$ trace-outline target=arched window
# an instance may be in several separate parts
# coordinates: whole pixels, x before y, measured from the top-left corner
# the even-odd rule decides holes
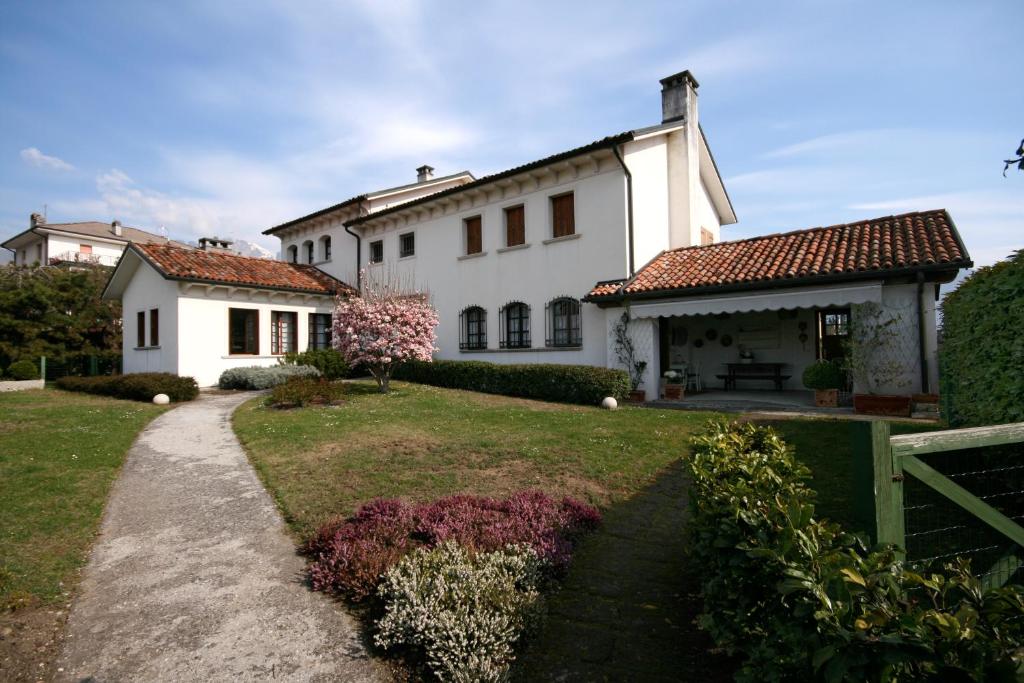
[[[298,263],[298,247],[294,245],[287,247],[287,261],[291,263]]]
[[[331,237],[328,235],[320,238],[320,245],[321,261],[331,261]]]
[[[312,265],[315,261],[315,256],[314,243],[308,239],[307,241],[303,243],[303,249],[305,257],[305,262]]]
[[[580,301],[570,297],[559,297],[548,303],[546,307],[546,345],[550,347],[575,347],[582,345],[580,310]]]
[[[531,347],[530,332],[530,308],[527,304],[520,302],[510,302],[503,307],[500,312],[500,348],[527,348]]]
[[[460,350],[478,350],[487,348],[486,310],[478,306],[469,306],[460,313]]]

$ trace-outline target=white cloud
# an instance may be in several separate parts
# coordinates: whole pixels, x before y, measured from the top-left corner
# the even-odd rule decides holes
[[[75,167],[67,162],[57,157],[45,154],[35,147],[32,147],[21,150],[20,155],[21,159],[27,163],[36,167],[45,168],[62,171],[72,171]]]

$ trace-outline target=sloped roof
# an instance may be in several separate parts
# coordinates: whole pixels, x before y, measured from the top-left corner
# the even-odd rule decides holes
[[[183,248],[170,245],[144,244],[133,244],[128,248],[137,253],[166,278],[180,280],[329,295],[356,293],[354,288],[311,265],[289,263],[280,261],[242,256],[230,253]]]
[[[823,281],[864,277],[877,277],[903,271],[964,268],[973,265],[947,210],[941,209],[899,215],[702,246],[686,247],[662,252],[633,276],[619,284],[597,283],[586,298],[597,301],[671,292],[676,295],[695,294],[713,288],[755,288],[795,281]]]
[[[127,226],[122,226],[122,234],[119,236],[115,234],[110,223],[106,223],[95,221],[79,221],[81,222],[58,223],[41,223],[5,241],[1,246],[5,246],[20,237],[39,230],[51,230],[122,242],[132,242],[146,244],[152,243],[161,244],[176,244],[180,246],[187,246],[182,243],[171,240],[164,236]]]

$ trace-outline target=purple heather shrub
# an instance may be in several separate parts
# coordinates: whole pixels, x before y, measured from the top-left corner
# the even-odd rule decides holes
[[[493,552],[514,545],[526,545],[535,551],[541,563],[553,573],[561,573],[568,567],[575,544],[581,535],[600,525],[600,513],[593,507],[567,497],[559,502],[538,491],[521,491],[503,500],[465,495],[450,496],[430,503],[412,506],[397,500],[375,500],[361,507],[353,517],[346,520],[337,519],[325,524],[305,546],[304,551],[311,559],[310,575],[314,589],[340,594],[358,602],[372,595],[385,572],[416,547],[434,547],[451,539],[473,552]]]

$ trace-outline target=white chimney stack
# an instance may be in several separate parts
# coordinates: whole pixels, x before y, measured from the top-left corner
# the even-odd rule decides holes
[[[118,220],[114,220],[111,224],[111,228],[114,235],[119,237],[123,235],[123,232],[121,222]]]
[[[203,237],[198,240],[199,248],[204,251],[210,252],[227,253],[233,253],[231,248],[233,244],[233,241],[216,237]]]
[[[692,125],[697,123],[696,116],[696,91],[699,85],[689,70],[686,70],[660,80],[662,92],[663,123],[682,121]]]
[[[417,173],[417,182],[421,183],[425,182],[429,180],[433,177],[434,168],[428,165],[424,165],[416,169]]]

